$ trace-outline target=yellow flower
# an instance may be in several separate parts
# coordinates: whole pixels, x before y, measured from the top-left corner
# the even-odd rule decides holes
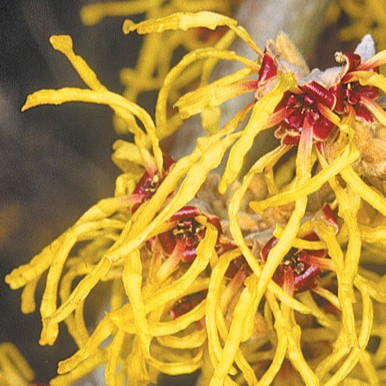
[[[384,125],[384,111],[375,101],[379,90],[385,91],[386,79],[372,70],[385,60],[385,52],[367,58],[360,45],[355,53],[338,56],[341,66],[324,72],[315,69],[311,73],[285,34],[268,43],[264,52],[256,46],[249,34],[232,19],[224,15],[204,11],[195,13],[179,12],[137,23],[126,21],[123,26],[124,33],[136,32],[146,34],[222,26],[229,30],[217,45],[191,51],[166,75],[159,92],[154,123],[149,114],[133,102],[106,89],[81,57],[73,53],[71,37],[53,36],[50,44],[65,55],[88,87],[38,91],[28,96],[23,110],[43,104],[59,104],[75,101],[108,105],[125,123],[134,136],[134,143],[119,141],[114,145],[113,161],[124,171],[117,180],[115,194],[92,207],[69,229],[27,264],[16,269],[5,278],[12,289],[22,288],[22,311],[33,312],[36,285],[46,271],[47,278],[40,308],[43,325],[40,344],[54,344],[59,331],[59,323],[65,322],[79,349],[73,356],[59,363],[58,375],[50,385],[67,385],[101,365],[106,364],[106,384],[113,385],[155,383],[159,373],[174,375],[190,373],[201,369],[203,385],[279,384],[286,373],[296,383],[336,385],[344,383],[381,384],[385,377],[382,370],[385,364],[384,309],[386,300],[385,279],[372,268],[382,251],[385,230],[386,198],[378,187],[380,175],[359,174],[370,167],[361,167],[361,158],[364,154],[356,126],[369,131],[368,125]],[[159,142],[177,128],[168,112],[172,85],[198,62],[202,63],[198,70],[201,80],[196,89],[184,94],[175,103],[181,120],[201,113],[207,134],[199,138],[193,151],[175,162],[162,153]],[[95,329],[90,331],[84,319],[84,308],[97,288],[106,289],[107,299],[96,313]],[[222,104],[250,91],[250,102],[221,127],[218,117]],[[259,158],[249,154],[253,141],[259,140],[261,132],[268,130],[281,139],[276,148]],[[242,69],[209,83],[213,69],[220,60],[240,62]],[[248,60],[226,48],[230,38],[240,38],[255,52],[256,60]],[[215,186],[216,194],[208,192],[210,173],[222,164],[224,171]],[[250,219],[256,228],[244,227],[242,222]],[[374,347],[368,342],[375,336],[381,343]],[[252,166],[242,166],[246,158],[252,159]],[[219,204],[226,201],[225,210]]]

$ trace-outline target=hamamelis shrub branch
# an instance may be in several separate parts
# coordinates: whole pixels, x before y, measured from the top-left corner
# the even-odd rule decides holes
[[[200,385],[236,385],[305,384],[309,385],[382,384],[386,379],[385,314],[386,280],[376,269],[384,264],[386,200],[384,194],[386,113],[377,101],[386,90],[386,79],[377,73],[379,65],[386,63],[386,51],[375,54],[373,40],[367,34],[354,53],[336,53],[337,68],[310,71],[284,33],[261,50],[245,30],[229,17],[209,12],[179,13],[138,23],[124,22],[123,33],[153,34],[173,30],[226,27],[234,37],[242,40],[255,54],[256,60],[248,60],[220,45],[191,51],[168,73],[159,92],[154,123],[149,114],[138,105],[106,89],[81,57],[74,53],[70,36],[51,36],[51,45],[67,57],[88,87],[38,91],[28,96],[23,111],[43,104],[59,104],[76,101],[108,105],[124,121],[134,137],[133,144],[119,139],[114,145],[113,160],[121,169],[114,196],[103,200],[88,210],[78,221],[26,265],[17,268],[5,278],[12,289],[22,288],[22,310],[26,313],[35,311],[35,288],[42,276],[47,276],[40,307],[43,325],[40,344],[55,344],[60,322],[64,322],[79,348],[73,356],[59,363],[58,375],[50,385],[67,385],[105,364],[107,385],[156,384],[159,373],[178,375],[201,370]],[[159,142],[176,130],[168,103],[174,84],[197,62],[202,62],[203,77],[197,88],[182,95],[174,105],[183,120],[200,113],[207,134],[199,138],[193,152],[175,161],[162,151]],[[84,308],[93,293],[100,287],[110,291],[103,314],[95,312],[95,329],[85,323]],[[251,100],[227,122],[221,125],[218,118],[222,105],[247,92]],[[277,137],[277,147],[256,160],[249,151],[263,130]],[[212,70],[219,61],[237,61],[241,70],[210,82]],[[225,168],[220,176],[212,172],[221,164]],[[243,167],[246,157],[253,164]]]

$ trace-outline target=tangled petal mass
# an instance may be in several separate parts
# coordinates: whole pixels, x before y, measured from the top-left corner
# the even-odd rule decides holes
[[[46,279],[40,309],[43,325],[40,344],[54,345],[61,322],[65,323],[79,350],[58,364],[58,376],[50,381],[50,385],[69,385],[104,364],[107,385],[131,385],[156,384],[159,374],[179,375],[200,371],[199,385],[258,385],[285,384],[330,385],[353,384],[383,384],[386,380],[385,304],[386,300],[386,278],[379,270],[386,262],[385,136],[386,114],[379,100],[386,91],[386,80],[377,69],[386,62],[386,51],[376,54],[372,38],[367,34],[354,52],[336,54],[336,68],[309,71],[298,51],[283,33],[260,50],[246,30],[227,16],[207,11],[187,13],[179,12],[138,23],[124,21],[123,32],[159,36],[174,30],[188,37],[222,28],[207,47],[194,49],[169,71],[160,85],[154,120],[144,109],[128,99],[107,90],[82,58],[74,53],[70,36],[52,36],[52,47],[65,54],[87,87],[40,90],[28,96],[23,111],[44,104],[59,104],[76,101],[108,105],[133,136],[133,143],[120,140],[114,145],[113,161],[123,170],[116,183],[115,195],[99,202],[79,218],[77,222],[29,262],[11,272],[5,279],[12,289],[22,288],[22,311],[33,312],[36,285],[43,275]],[[193,151],[174,161],[159,144],[160,140],[183,128],[185,118],[200,114],[207,134],[200,136]],[[226,123],[218,119],[222,106],[243,93],[250,101]],[[94,314],[94,328],[86,324],[83,308],[100,286],[107,295]],[[266,130],[276,139],[276,147],[257,158],[251,144]],[[217,63],[236,61],[243,68],[211,81]],[[228,49],[233,39],[240,39],[254,52],[255,60],[247,59]],[[137,85],[151,81],[144,73]],[[224,171],[218,176],[215,171],[220,165]],[[181,84],[191,86],[182,93]],[[377,145],[377,155],[370,148]]]

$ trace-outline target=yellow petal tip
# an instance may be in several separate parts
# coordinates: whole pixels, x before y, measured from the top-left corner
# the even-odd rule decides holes
[[[80,18],[83,24],[87,26],[91,26],[97,24],[102,20],[103,16],[103,15],[99,10],[97,6],[97,4],[91,4],[81,9],[80,14]]]
[[[122,29],[122,30],[124,34],[128,34],[133,31],[135,30],[135,24],[132,20],[128,19],[126,19],[123,24]]]
[[[62,52],[69,51],[67,50],[72,50],[73,44],[73,42],[71,36],[67,35],[51,35],[49,39],[50,43],[55,50]]]

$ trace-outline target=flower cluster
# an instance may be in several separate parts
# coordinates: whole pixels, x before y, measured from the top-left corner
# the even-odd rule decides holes
[[[352,114],[369,122],[374,120],[373,113],[381,123],[385,121],[385,113],[374,101],[379,95],[378,87],[368,85],[361,85],[355,76],[356,72],[363,70],[378,72],[379,62],[368,56],[373,50],[371,37],[367,35],[355,53],[336,53],[336,59],[343,67],[337,67],[324,72],[317,70],[298,80],[298,90],[286,93],[274,112],[279,123],[274,122],[277,128],[275,134],[285,144],[298,144],[304,124],[312,125],[313,129],[313,136],[315,141],[325,141],[329,136],[342,116]],[[277,75],[277,66],[287,67],[285,63],[275,63],[271,53],[265,53],[259,73],[258,90]]]
[[[115,196],[101,201],[91,208],[70,228],[28,263],[7,274],[6,281],[13,289],[22,288],[22,310],[27,313],[35,310],[35,288],[45,272],[47,278],[40,308],[43,326],[40,344],[54,344],[59,332],[59,323],[64,322],[79,348],[73,356],[59,363],[58,375],[50,385],[68,385],[104,364],[106,368],[106,383],[110,385],[155,384],[160,373],[175,375],[201,370],[201,385],[254,385],[287,384],[381,384],[385,382],[386,350],[384,307],[386,302],[386,276],[381,276],[373,267],[385,263],[386,207],[382,170],[373,173],[381,159],[370,159],[359,133],[366,132],[372,143],[384,150],[386,142],[382,136],[373,136],[374,127],[385,126],[385,113],[376,97],[386,90],[386,79],[377,72],[377,67],[386,61],[386,51],[375,55],[372,39],[367,35],[354,53],[337,54],[339,66],[325,71],[310,71],[288,38],[282,34],[262,51],[243,28],[226,16],[209,12],[174,14],[137,23],[126,21],[123,27],[125,33],[148,34],[202,28],[227,27],[229,36],[240,38],[256,53],[256,60],[250,60],[226,49],[226,45],[198,49],[186,55],[166,76],[157,101],[155,121],[138,105],[106,89],[81,57],[73,52],[71,39],[67,36],[51,36],[52,46],[67,56],[88,87],[38,91],[28,96],[23,111],[42,104],[57,104],[78,101],[108,105],[126,123],[134,138],[133,144],[120,140],[114,146],[113,160],[123,171],[116,181]],[[200,137],[192,152],[174,161],[160,149],[160,139],[171,134],[174,120],[168,113],[173,84],[199,61],[203,61],[201,82],[197,88],[182,95],[175,104],[182,120],[200,113],[207,134]],[[218,117],[222,104],[250,91],[250,101],[221,127]],[[275,148],[258,157],[250,150],[262,131],[270,131],[280,139]],[[95,314],[95,328],[86,325],[84,307],[101,289],[105,293],[110,291]],[[220,60],[240,62],[243,68],[209,83],[213,70]],[[219,165],[224,169],[217,180],[211,178]],[[212,191],[208,180],[216,181]]]

